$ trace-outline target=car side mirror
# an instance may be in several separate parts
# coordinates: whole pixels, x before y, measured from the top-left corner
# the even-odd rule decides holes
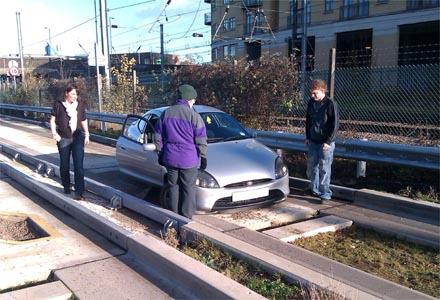
[[[153,143],[147,143],[143,144],[143,150],[146,151],[155,151],[156,149],[156,145]]]

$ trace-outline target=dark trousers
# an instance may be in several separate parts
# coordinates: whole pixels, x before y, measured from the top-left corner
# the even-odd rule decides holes
[[[82,195],[84,191],[84,171],[83,167],[84,151],[84,135],[81,131],[76,131],[74,135],[71,139],[62,138],[57,144],[58,149],[60,158],[60,172],[62,184],[65,191],[70,190],[70,157],[72,154],[74,169],[74,181],[75,194]]]
[[[185,216],[191,219],[196,209],[195,188],[195,184],[198,173],[198,168],[182,169],[167,167],[167,183],[169,187],[169,196],[167,206],[170,209],[174,212]]]

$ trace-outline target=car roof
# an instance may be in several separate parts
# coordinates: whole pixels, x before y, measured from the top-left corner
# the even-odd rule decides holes
[[[194,108],[196,112],[200,113],[215,112],[219,112],[224,113],[223,111],[213,107],[204,105],[194,105],[193,108]],[[150,112],[154,113],[158,115],[162,114],[162,112],[166,110],[169,106],[164,106],[166,107],[161,107],[150,110],[145,113]]]

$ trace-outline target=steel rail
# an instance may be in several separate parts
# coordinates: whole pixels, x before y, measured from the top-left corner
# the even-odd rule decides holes
[[[368,141],[349,139],[351,140],[340,140],[336,141],[335,156],[354,160],[386,163],[403,166],[415,167],[434,170],[440,170],[440,148],[436,147],[428,147]],[[259,141],[272,148],[286,150],[296,152],[307,152],[307,148],[305,144],[303,135],[281,132],[267,131],[263,131],[248,129],[254,136]],[[118,114],[91,112],[87,112],[87,119],[110,123],[123,124],[126,114]],[[0,109],[49,114],[52,108],[26,105],[19,105],[0,103]]]

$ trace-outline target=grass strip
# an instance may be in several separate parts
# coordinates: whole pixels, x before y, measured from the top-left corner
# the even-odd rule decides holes
[[[342,263],[416,290],[438,298],[440,298],[440,252],[433,248],[422,246],[416,244],[378,233],[372,230],[353,225],[352,227],[333,233],[325,233],[310,237],[297,240],[291,243],[306,249]]]
[[[202,239],[180,247],[180,250],[187,255],[203,263],[213,269],[234,280],[265,297],[271,299],[304,299],[302,294],[300,285],[287,283],[278,275],[271,275],[254,266],[242,261],[236,259],[229,254],[221,250],[210,242]]]

